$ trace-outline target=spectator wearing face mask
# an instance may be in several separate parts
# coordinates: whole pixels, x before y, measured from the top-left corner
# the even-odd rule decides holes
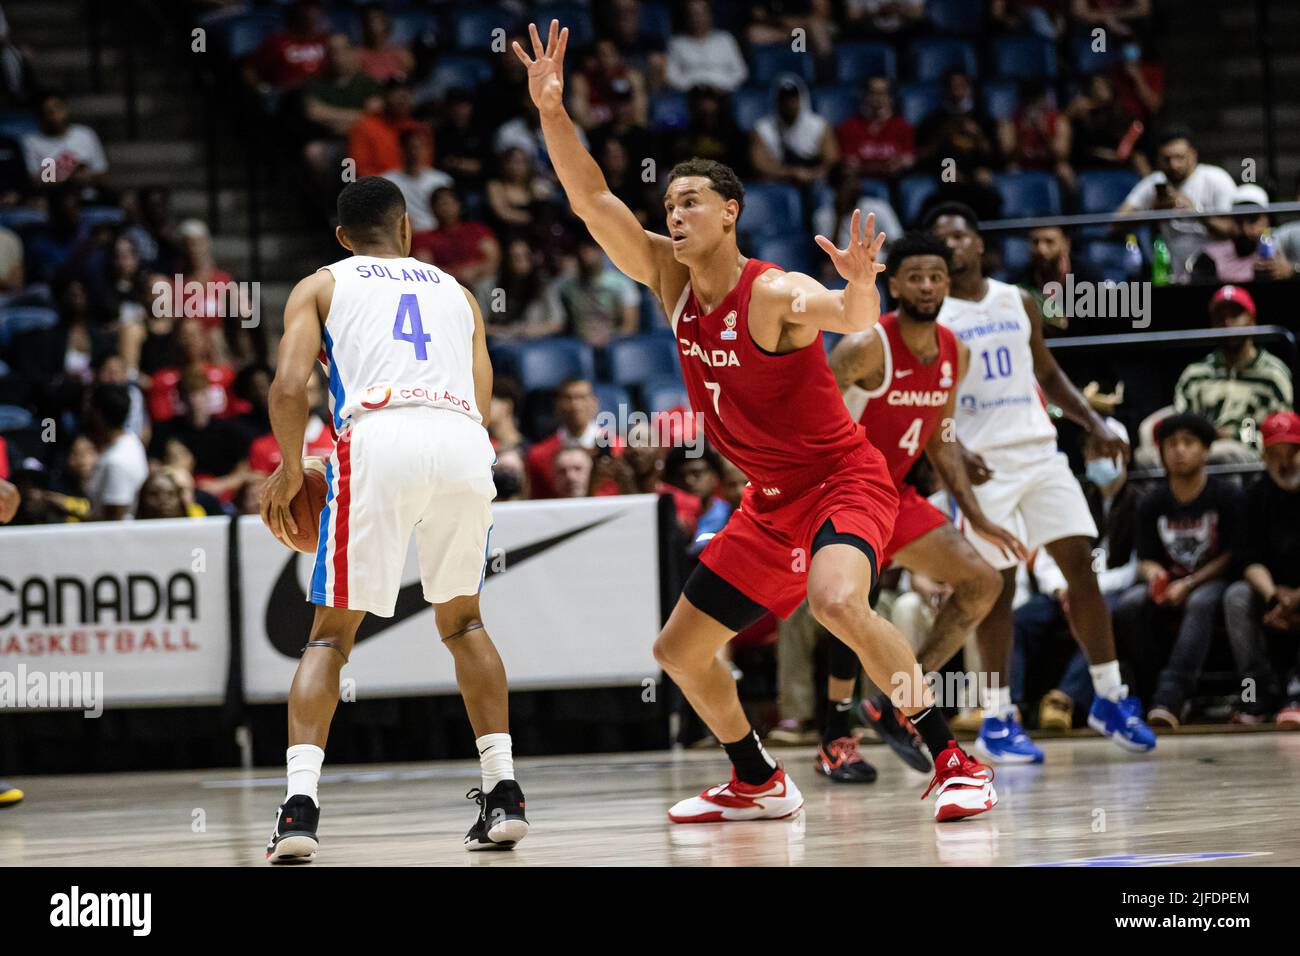
[[[1138,492],[1127,481],[1127,460],[1107,458],[1085,446],[1085,471],[1084,494],[1098,532],[1093,554],[1103,566],[1098,572],[1098,584],[1108,609],[1113,610],[1123,592],[1137,581],[1136,545]],[[1069,594],[1064,575],[1046,553],[1039,553],[1033,566],[1038,592],[1014,612],[1017,651],[1029,658],[1039,644],[1069,622]],[[1065,731],[1072,727],[1075,709],[1089,710],[1093,692],[1086,657],[1077,648],[1056,686],[1043,697],[1039,707],[1039,727]],[[1107,426],[1128,443],[1128,430],[1115,418],[1106,418]]]
[[[1231,650],[1244,686],[1254,690],[1234,714],[1235,722],[1261,723],[1273,715],[1280,726],[1300,727],[1300,579],[1300,415],[1288,410],[1271,415],[1261,424],[1267,477],[1257,482],[1247,493],[1246,513],[1240,564],[1244,566],[1243,578],[1229,586],[1223,600]],[[1292,662],[1288,682],[1284,687],[1273,662],[1288,659]]]

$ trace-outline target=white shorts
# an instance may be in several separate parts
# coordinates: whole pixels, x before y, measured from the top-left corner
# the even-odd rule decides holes
[[[464,414],[409,405],[365,413],[341,436],[327,467],[328,493],[322,516],[309,599],[312,604],[366,611],[385,617],[393,617],[412,532],[416,540],[424,599],[435,604],[478,592],[482,585],[492,523],[490,503],[496,494],[491,470],[495,456],[486,430]]]
[[[972,487],[986,518],[1017,535],[1030,550],[1067,537],[1080,536],[1095,538],[1098,533],[1081,487],[1069,468],[1067,456],[1053,444],[1034,443],[989,450],[981,454],[994,476],[982,485]],[[1016,558],[1004,556],[995,546],[978,535],[963,521],[963,531],[979,554],[997,570],[1016,566]]]

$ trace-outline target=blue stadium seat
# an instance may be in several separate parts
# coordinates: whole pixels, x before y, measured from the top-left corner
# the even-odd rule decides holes
[[[1083,244],[1082,253],[1083,260],[1102,272],[1105,279],[1116,282],[1122,282],[1127,279],[1125,257],[1125,245],[1121,242],[1099,241],[1091,241]]]
[[[811,273],[816,269],[816,257],[822,254],[810,236],[799,233],[794,234],[788,233],[779,237],[767,237],[759,240],[755,245],[755,255],[758,259],[771,262],[788,271]]]
[[[751,49],[751,75],[749,81],[752,85],[768,87],[779,74],[788,72],[801,76],[806,83],[810,85],[814,82],[814,58],[810,53],[793,51],[788,43],[755,44]]]
[[[465,9],[449,11],[451,21],[450,31],[454,48],[467,51],[482,52],[489,50],[493,31],[499,28],[505,29],[508,35],[517,25],[515,15],[505,8],[488,6],[480,8],[472,7]]]
[[[1057,74],[1057,59],[1055,46],[1045,38],[1022,36],[1009,37],[1005,36],[995,40],[993,54],[998,76],[1013,79],[1033,79],[1054,78]]]
[[[685,93],[667,91],[658,93],[650,97],[648,107],[650,128],[655,132],[680,129],[687,124],[689,117]]]
[[[979,33],[983,26],[983,16],[984,0],[927,0],[925,7],[926,17],[938,32],[959,35],[974,35]]]
[[[517,341],[502,341],[489,338],[488,343],[489,357],[496,375],[507,375],[517,378],[519,374],[519,354],[522,343]]]
[[[554,389],[566,378],[577,377],[594,380],[594,359],[590,347],[578,340],[566,338],[537,339],[522,344],[518,353],[518,371],[521,382],[525,390]]]
[[[90,228],[102,225],[116,225],[124,222],[125,215],[121,208],[114,206],[90,206],[81,208],[81,219]]]
[[[672,32],[672,22],[671,13],[666,4],[644,2],[639,5],[639,20],[642,31],[655,36],[667,44]]]
[[[824,351],[829,356],[833,349],[844,336],[840,333],[830,332],[823,331],[822,335]]]
[[[45,210],[19,206],[17,207],[0,208],[0,226],[12,229],[19,229],[45,225],[48,221],[48,216]]]
[[[1046,172],[1029,171],[1025,172],[996,174],[994,178],[994,185],[1002,199],[1002,215],[1007,218],[1050,215],[1058,215],[1061,211],[1061,200],[1059,186],[1054,176]]]
[[[643,411],[650,413],[662,412],[680,406],[689,407],[689,399],[683,381],[679,375],[657,377],[644,383],[641,389]]]
[[[31,428],[34,424],[34,418],[31,412],[24,408],[14,405],[0,405],[0,432],[21,431]]]
[[[1026,268],[1029,264],[1031,252],[1029,241],[1021,236],[1010,236],[1002,241],[1002,259],[1005,270],[1011,273],[1016,273]]]
[[[1018,84],[1012,80],[988,80],[981,84],[980,94],[984,110],[991,118],[997,121],[1012,120],[1019,106],[1020,97]]]
[[[391,14],[391,42],[410,48],[417,40],[437,38],[437,16],[431,12],[414,10],[402,10]]]
[[[415,92],[416,103],[423,103],[435,100],[442,100],[451,89],[459,87],[472,91],[491,79],[492,67],[485,59],[469,54],[449,54],[441,56],[428,77]]]
[[[217,41],[213,47],[232,60],[240,60],[254,52],[268,35],[283,24],[278,14],[267,12],[246,13],[240,12],[233,14],[218,13],[199,19],[199,25],[210,32]]]
[[[747,133],[752,130],[758,119],[772,111],[773,107],[769,89],[749,86],[745,86],[734,92],[732,99],[734,118],[740,129]]]
[[[745,185],[744,207],[738,225],[739,230],[754,238],[783,235],[803,223],[803,215],[800,193],[794,186],[780,183],[753,183]]]
[[[1072,72],[1079,75],[1089,75],[1101,72],[1107,72],[1122,64],[1122,44],[1117,37],[1105,35],[1105,51],[1097,51],[1093,50],[1094,40],[1090,33],[1076,33],[1069,38],[1068,47]]]
[[[594,40],[594,29],[590,11],[586,6],[570,2],[559,2],[547,5],[542,14],[537,17],[539,30],[544,40],[551,18],[557,19],[561,26],[569,29],[569,48],[583,49],[590,48]]]
[[[0,345],[9,342],[13,337],[27,332],[53,328],[58,324],[58,312],[51,308],[27,306],[12,306],[0,309]]]
[[[934,176],[929,174],[916,174],[904,178],[898,182],[898,202],[895,207],[905,227],[914,225],[926,200],[937,191],[937,182]]]
[[[39,129],[39,124],[34,114],[28,111],[0,111],[0,136],[11,138],[19,142],[25,133],[36,133]]]
[[[942,101],[942,94],[938,83],[932,82],[903,83],[898,90],[898,113],[908,122],[914,126],[919,124],[939,107]]]
[[[840,84],[864,85],[869,78],[876,76],[886,76],[892,80],[897,78],[897,57],[892,47],[885,43],[869,41],[851,41],[835,44],[835,81]]]
[[[892,198],[888,182],[882,180],[870,178],[865,178],[861,180],[861,195],[882,200],[892,204]]]
[[[970,42],[953,38],[924,38],[914,41],[908,51],[912,77],[918,81],[939,80],[948,69],[957,68],[972,76],[978,76],[978,61],[975,48]]]
[[[1138,174],[1129,170],[1119,169],[1081,170],[1077,177],[1080,212],[1085,213],[1113,212],[1118,209],[1131,190],[1139,180]]]
[[[677,346],[674,339],[663,335],[638,335],[615,340],[607,348],[610,381],[614,384],[627,387],[640,385],[657,376],[679,376]]]
[[[857,87],[845,85],[829,87],[818,87],[813,90],[812,97],[814,111],[822,116],[833,126],[838,126],[842,121],[855,114],[860,106],[862,95]]]
[[[607,383],[596,383],[592,387],[601,412],[609,412],[617,417],[620,406],[632,411],[632,406],[630,395],[627,389],[619,385]]]

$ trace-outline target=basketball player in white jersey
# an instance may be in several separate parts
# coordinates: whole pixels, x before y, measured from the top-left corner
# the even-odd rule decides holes
[[[339,678],[365,613],[393,616],[411,536],[415,533],[424,599],[433,605],[437,630],[451,655],[482,763],[482,790],[470,792],[479,804],[478,819],[464,840],[467,849],[510,849],[527,834],[523,795],[514,777],[507,711],[507,682],[502,662],[481,621],[479,603],[492,520],[494,454],[484,425],[493,385],[484,327],[475,299],[444,271],[409,257],[411,229],[401,191],[382,177],[366,177],[346,186],[339,195],[337,241],[352,254],[297,283],[288,300],[275,378],[269,394],[270,420],[284,460],[263,490],[262,515],[273,532],[286,543],[285,529],[297,530],[288,507],[303,480],[300,455],[308,414],[307,383],[318,358],[327,370],[332,424],[339,438],[327,468],[328,494],[322,513],[309,599],[316,607],[312,629],[290,691],[288,733],[288,791],[266,852],[271,862],[309,862],[317,853],[318,785],[328,731],[339,696]]]
[[[1066,576],[1070,629],[1088,657],[1095,695],[1087,723],[1129,751],[1148,751],[1155,747],[1155,737],[1141,718],[1142,708],[1121,681],[1110,614],[1103,600],[1092,565],[1092,547],[1097,531],[1082,491],[1057,446],[1057,434],[1044,406],[1044,396],[1084,429],[1096,457],[1119,457],[1125,452],[1124,440],[1112,432],[1061,370],[1043,340],[1041,310],[1027,291],[983,276],[981,262],[984,247],[974,213],[967,206],[951,202],[932,209],[924,224],[952,250],[949,293],[938,316],[971,351],[970,369],[959,386],[956,416],[957,438],[987,477],[973,489],[987,520],[1016,532],[1028,549],[1045,548]],[[1003,574],[1003,587],[997,602],[977,627],[977,640],[989,680],[981,692],[984,714],[976,749],[992,762],[1039,763],[1044,757],[1019,725],[1010,696],[1009,671],[1013,642],[1012,604],[1017,560],[967,528],[967,537],[982,557]]]

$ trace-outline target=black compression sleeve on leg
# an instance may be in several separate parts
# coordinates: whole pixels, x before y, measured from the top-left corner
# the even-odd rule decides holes
[[[842,641],[831,635],[828,642],[829,673],[831,677],[837,680],[856,680],[861,668],[861,663],[856,653]]]

